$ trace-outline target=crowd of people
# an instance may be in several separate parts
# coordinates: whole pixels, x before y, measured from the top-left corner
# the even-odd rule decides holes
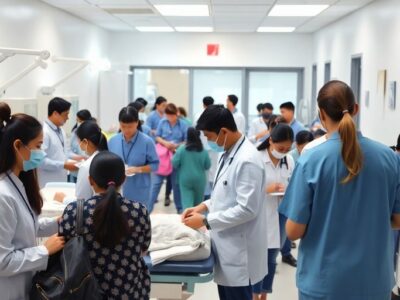
[[[247,120],[237,107],[239,100],[236,95],[227,95],[226,106],[214,104],[214,99],[209,96],[203,98],[204,111],[190,120],[185,109],[160,96],[155,100],[153,109],[147,114],[147,101],[140,97],[119,111],[119,132],[107,136],[88,110],[80,110],[76,116],[76,122],[69,140],[62,126],[69,120],[71,104],[62,98],[53,98],[48,105],[48,117],[42,124],[33,117],[22,113],[13,114],[5,102],[0,103],[0,289],[4,299],[27,299],[33,276],[37,271],[46,269],[49,256],[59,251],[76,232],[77,199],[84,199],[84,234],[94,273],[105,299],[149,299],[150,279],[143,257],[151,242],[150,216],[165,181],[164,206],[170,206],[172,192],[176,212],[182,215],[182,222],[195,230],[204,226],[210,230],[216,261],[214,276],[220,299],[263,300],[272,292],[279,251],[283,262],[297,268],[297,283],[300,300],[366,300],[388,300],[394,284],[394,242],[392,228],[400,228],[400,136],[393,150],[362,135],[356,128],[353,118],[360,111],[351,89],[341,81],[330,81],[320,91],[317,98],[319,114],[308,129],[295,118],[295,104],[283,101],[277,114],[271,102],[257,105],[258,116],[253,120]],[[64,214],[58,218],[39,218],[44,202],[39,190],[51,182],[63,182],[68,180],[76,183],[75,198],[57,192],[54,198],[66,205]],[[298,260],[290,253],[296,239],[301,239]],[[43,245],[36,245],[37,236],[50,236]]]

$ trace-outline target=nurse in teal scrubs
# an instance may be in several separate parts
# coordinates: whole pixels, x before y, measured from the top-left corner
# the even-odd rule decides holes
[[[386,146],[371,140],[357,133],[352,117],[357,114],[358,108],[352,90],[345,83],[338,81],[330,81],[322,88],[318,96],[318,103],[322,124],[328,131],[328,140],[300,156],[279,211],[288,217],[286,231],[289,238],[293,240],[300,239],[297,276],[297,286],[299,290],[299,300],[388,300],[394,283],[392,227],[396,228],[400,227],[400,167],[397,156]]]
[[[152,139],[141,131],[138,112],[135,108],[129,106],[124,108],[120,111],[119,118],[121,132],[116,135],[109,140],[108,145],[109,151],[114,153],[121,157],[125,164],[127,177],[123,187],[123,194],[125,198],[139,202],[149,207],[151,184],[151,172],[158,170],[159,161],[158,156],[155,150],[155,145]]]

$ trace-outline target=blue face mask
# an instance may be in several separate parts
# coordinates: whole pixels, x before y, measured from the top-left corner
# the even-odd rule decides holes
[[[223,152],[225,151],[224,146],[220,146],[215,142],[218,140],[220,133],[220,131],[217,137],[216,141],[209,141],[209,140],[207,141],[209,146],[210,147],[212,151],[219,153]],[[226,139],[225,137],[225,141],[224,144],[225,146]]]
[[[39,166],[40,166],[43,161],[45,157],[45,154],[43,150],[30,150],[31,153],[30,158],[29,160],[24,160],[23,163],[23,170],[25,171],[29,171],[35,169]]]

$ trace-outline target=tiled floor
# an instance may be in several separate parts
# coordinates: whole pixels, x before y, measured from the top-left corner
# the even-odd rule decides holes
[[[296,269],[286,264],[281,263],[281,259],[282,258],[278,257],[278,262],[277,271],[273,287],[274,291],[270,296],[269,294],[268,300],[297,300],[297,291],[295,283],[295,275]],[[196,285],[195,292],[193,296],[188,299],[192,300],[219,300],[218,296],[217,287],[215,283],[211,282],[210,283],[200,284]],[[163,201],[159,201],[155,206],[153,213],[176,213],[173,203],[168,207],[164,207]],[[293,250],[292,253],[297,258],[297,250]],[[162,191],[159,195],[163,195]],[[160,199],[164,199],[161,196]]]

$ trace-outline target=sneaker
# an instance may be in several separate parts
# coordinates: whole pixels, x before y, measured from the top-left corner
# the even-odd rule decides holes
[[[297,245],[295,242],[291,242],[291,249],[296,249]]]
[[[171,201],[169,197],[168,197],[166,198],[165,199],[164,206],[168,207],[170,205]]]
[[[283,256],[282,258],[282,262],[287,264],[293,267],[297,267],[297,260],[290,254],[286,256]]]

